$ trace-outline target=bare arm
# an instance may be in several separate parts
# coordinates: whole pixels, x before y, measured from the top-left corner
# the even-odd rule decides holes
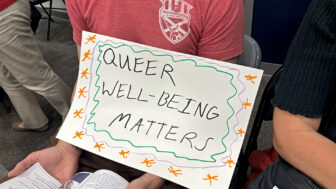
[[[336,186],[336,144],[332,141],[317,132],[320,125],[321,119],[319,118],[309,118],[299,115],[295,115],[275,107],[273,121],[274,125],[273,136],[273,144],[278,153],[286,160],[294,166],[312,178],[316,182],[322,186],[328,188],[332,188]]]

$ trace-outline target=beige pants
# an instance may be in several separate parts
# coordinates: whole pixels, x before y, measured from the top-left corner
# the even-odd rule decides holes
[[[6,91],[19,115],[23,121],[26,128],[40,128],[49,122],[35,97],[33,91],[41,95],[46,98],[53,107],[62,115],[64,119],[69,109],[71,94],[69,87],[57,76],[45,61],[30,27],[30,9],[29,0],[17,0],[16,2],[0,12],[0,86]]]

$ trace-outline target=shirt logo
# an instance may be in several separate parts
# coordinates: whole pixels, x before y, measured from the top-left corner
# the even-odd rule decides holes
[[[186,2],[182,0],[161,0],[162,4],[163,4],[159,11],[159,21],[161,29],[164,35],[171,43],[175,44],[180,42],[185,38],[187,37],[190,32],[190,21],[191,17],[189,13],[190,9],[194,8],[189,4]]]

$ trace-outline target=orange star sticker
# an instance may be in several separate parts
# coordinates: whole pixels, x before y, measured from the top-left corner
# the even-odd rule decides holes
[[[84,78],[88,79],[87,74],[90,74],[88,72],[88,68],[85,69],[85,70],[81,72],[81,78],[86,77]]]
[[[86,37],[87,41],[87,42],[84,43],[87,44],[91,41],[93,43],[95,43],[94,39],[95,40],[96,39],[96,35],[92,36],[91,38],[90,34],[87,39]]]
[[[83,88],[79,88],[79,92],[78,90],[79,95],[78,97],[79,99],[82,95],[85,99],[86,96],[83,94],[88,92],[89,91],[85,91],[85,87],[86,89],[85,85]]]
[[[177,178],[178,175],[182,175],[182,173],[178,173],[182,171],[180,170],[174,170],[172,166],[171,165],[168,169],[170,173],[173,173]]]
[[[103,143],[99,144],[98,145],[97,141],[94,147],[94,148],[98,148],[98,149],[100,153],[102,148],[103,149],[105,148],[101,146],[105,145]]]
[[[127,158],[126,154],[129,154],[130,152],[131,151],[126,151],[126,152],[123,150],[118,153],[124,157],[122,158]]]
[[[240,128],[237,133],[238,134],[242,137],[243,134],[245,134],[245,131],[242,130],[242,128]]]
[[[206,178],[203,178],[203,180],[209,180],[210,182],[210,187],[212,184],[212,180],[218,180],[217,177],[219,176],[211,176],[209,173]]]
[[[251,104],[252,103],[248,102],[248,98],[245,103],[244,101],[242,105],[244,106],[244,110],[245,109],[249,106],[251,106]]]
[[[81,108],[78,112],[77,108],[76,111],[74,113],[75,117],[74,115],[74,118],[79,117],[80,119],[83,117],[79,116],[83,113],[83,108]]]
[[[75,136],[73,138],[79,137],[77,138],[82,139],[81,136],[85,134],[84,133],[83,131],[78,132],[80,131],[76,131]]]
[[[251,81],[254,85],[256,83],[252,80],[257,78],[257,76],[252,76],[249,74],[250,75],[245,75],[245,79],[246,77],[247,81]]]
[[[92,59],[88,56],[93,54],[89,51],[91,50],[88,50],[88,51],[84,53],[84,58],[81,60],[84,61],[87,59],[90,60]]]
[[[231,164],[236,164],[231,158],[230,156],[230,160],[229,158],[225,163],[228,163],[230,168],[231,166],[232,168]]]
[[[146,157],[145,160],[142,162],[140,163],[145,163],[147,167],[151,167],[152,165],[153,164],[157,163],[153,161],[155,160],[148,160]]]

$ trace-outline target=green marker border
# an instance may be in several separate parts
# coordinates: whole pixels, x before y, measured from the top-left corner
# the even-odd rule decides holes
[[[87,122],[87,124],[93,124],[94,126],[94,130],[97,132],[103,132],[107,133],[112,140],[119,141],[127,142],[136,148],[154,148],[157,152],[162,153],[169,153],[173,154],[176,158],[181,158],[186,159],[191,161],[210,162],[216,162],[216,159],[213,157],[225,153],[227,150],[227,148],[223,141],[229,134],[229,121],[233,116],[235,112],[229,102],[233,97],[237,95],[237,89],[233,83],[231,82],[234,78],[234,76],[230,73],[219,70],[216,68],[211,66],[197,65],[196,61],[192,59],[189,59],[175,60],[174,57],[168,54],[157,55],[152,52],[148,50],[135,51],[132,47],[126,44],[122,44],[118,46],[115,47],[110,44],[106,44],[102,45],[99,45],[99,51],[100,53],[98,57],[97,56],[97,61],[99,61],[99,64],[96,70],[96,75],[98,78],[95,83],[95,86],[98,88],[93,98],[93,101],[97,103],[90,113],[91,116]],[[93,121],[91,121],[95,114],[94,111],[98,106],[100,102],[100,101],[96,99],[96,97],[100,89],[100,88],[97,84],[100,78],[100,76],[98,73],[99,68],[101,64],[101,62],[99,59],[100,55],[101,57],[102,52],[101,48],[105,46],[109,46],[112,48],[116,49],[120,48],[124,46],[129,47],[134,53],[138,53],[147,52],[153,55],[154,56],[167,56],[171,58],[173,62],[179,62],[190,61],[194,62],[195,67],[198,67],[211,68],[218,72],[226,74],[231,76],[231,78],[230,82],[233,87],[235,90],[235,94],[227,99],[227,103],[231,109],[232,113],[229,117],[226,122],[228,132],[226,133],[222,139],[222,143],[225,149],[223,152],[216,153],[211,155],[211,160],[205,160],[189,158],[176,155],[175,152],[165,151],[158,150],[155,146],[138,146],[134,145],[131,141],[124,139],[117,139],[113,138],[109,132],[105,130],[97,130],[96,127],[96,123]]]

